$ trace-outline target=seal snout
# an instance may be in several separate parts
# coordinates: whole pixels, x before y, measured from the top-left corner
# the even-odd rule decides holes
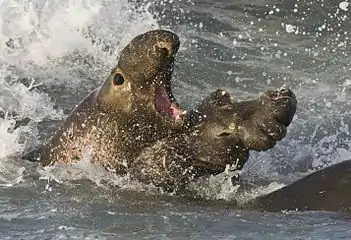
[[[177,123],[181,122],[185,113],[179,106],[172,94],[170,82],[174,68],[175,55],[178,51],[180,44],[179,37],[171,31],[158,29],[146,32],[137,36],[123,49],[117,66],[120,71],[126,75],[132,86],[131,88],[136,89],[140,93],[134,95],[144,99],[153,100],[152,106],[154,111],[159,115],[166,118],[177,121]]]
[[[171,45],[164,42],[159,42],[154,45],[155,52],[156,51],[158,51],[167,56],[170,57],[174,55],[174,53],[173,49]]]
[[[275,91],[268,92],[268,97],[269,97],[273,100],[288,99],[290,98],[296,101],[296,97],[293,91],[287,88],[282,88]]]
[[[170,31],[166,30],[155,30],[150,32],[152,33],[150,34],[155,34],[156,44],[155,42],[154,47],[155,49],[167,54],[168,57],[171,57],[175,55],[179,49],[180,43],[179,37],[174,33]]]
[[[174,39],[164,38],[166,39],[160,39],[156,42],[154,46],[154,50],[160,52],[168,57],[173,57],[176,53],[178,51],[179,45],[177,41],[174,41]]]

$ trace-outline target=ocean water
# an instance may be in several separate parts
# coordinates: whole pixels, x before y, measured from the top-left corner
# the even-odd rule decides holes
[[[239,210],[229,203],[234,200],[244,201],[279,188],[317,169],[351,158],[350,122],[351,118],[351,77],[350,51],[351,25],[350,16],[351,6],[348,1],[296,0],[289,1],[257,0],[253,1],[205,0],[115,0],[0,0],[0,239],[350,239],[351,235],[349,218],[335,213],[317,212],[296,212],[266,213]],[[83,161],[73,166],[58,166],[43,168],[19,158],[22,153],[39,145],[49,138],[65,117],[83,97],[103,81],[117,61],[119,51],[137,34],[156,28],[170,29],[179,34],[182,44],[178,55],[173,84],[176,97],[182,105],[190,107],[207,94],[219,87],[225,88],[240,100],[251,98],[268,89],[287,86],[296,92],[298,103],[297,112],[285,138],[271,150],[264,152],[252,152],[249,161],[241,173],[243,179],[254,181],[258,179],[265,185],[238,193],[238,186],[232,186],[226,175],[215,176],[204,182],[197,182],[189,186],[209,201],[187,199],[165,194],[154,188],[115,175]],[[92,45],[92,38],[99,40]]]

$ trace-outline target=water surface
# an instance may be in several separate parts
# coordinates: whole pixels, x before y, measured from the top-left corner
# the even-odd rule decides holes
[[[267,213],[239,210],[229,203],[235,199],[243,201],[279,188],[315,170],[351,158],[351,140],[349,126],[351,117],[350,40],[350,11],[342,1],[274,1],[270,0],[243,1],[175,0],[171,1],[123,0],[116,1],[86,0],[35,0],[29,1],[8,0],[0,2],[0,127],[0,229],[2,239],[346,239],[351,236],[349,217],[333,213],[317,212],[297,212]],[[203,183],[196,183],[190,186],[206,199],[226,200],[228,204],[185,199],[163,194],[157,189],[114,175],[83,161],[73,167],[61,166],[41,168],[34,164],[20,160],[18,156],[25,151],[41,144],[50,137],[64,118],[85,95],[100,84],[108,75],[109,70],[116,64],[119,51],[137,34],[160,27],[174,30],[181,38],[182,44],[178,57],[174,80],[174,91],[180,104],[190,107],[207,94],[219,87],[228,89],[238,100],[251,98],[268,89],[288,86],[296,92],[298,100],[298,110],[286,138],[269,151],[252,153],[250,159],[240,175],[248,181],[265,180],[265,185],[240,194],[225,175],[216,176]],[[11,49],[4,43],[14,38]],[[99,40],[93,45],[90,38]],[[113,46],[106,50],[105,45]]]

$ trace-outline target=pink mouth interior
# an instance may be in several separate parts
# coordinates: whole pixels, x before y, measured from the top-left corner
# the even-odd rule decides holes
[[[156,92],[155,101],[155,106],[157,111],[163,116],[170,116],[176,120],[180,119],[180,118],[183,114],[184,111],[178,107],[174,102],[173,104],[167,92],[165,87],[161,85],[157,88]]]

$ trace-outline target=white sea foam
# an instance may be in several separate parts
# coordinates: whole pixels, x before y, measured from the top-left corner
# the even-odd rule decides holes
[[[12,183],[20,182],[23,168],[5,160],[7,156],[20,152],[26,147],[39,144],[37,125],[45,119],[62,119],[65,115],[62,110],[65,105],[72,106],[77,103],[76,93],[84,95],[103,80],[108,69],[114,66],[119,51],[137,34],[158,27],[157,19],[147,10],[148,5],[133,6],[128,0],[113,1],[91,0],[8,0],[0,2],[0,111],[5,115],[0,121],[0,181],[6,184],[6,178]],[[342,95],[330,88],[330,83],[323,85],[323,81],[307,78],[297,70],[291,74],[305,84],[298,90],[299,104],[305,112],[300,111],[289,130],[287,138],[276,146],[272,151],[257,153],[253,152],[251,157],[243,172],[249,176],[253,173],[279,180],[277,170],[282,164],[281,159],[292,166],[298,166],[308,158],[314,167],[322,166],[328,160],[332,163],[347,159],[350,155],[351,143],[346,141],[339,147],[340,136],[349,133],[347,120],[336,132],[328,134],[319,134],[323,131],[329,130],[332,126],[325,126],[329,120],[335,120],[338,126],[343,120],[343,115],[339,111],[339,106],[347,106],[347,94],[350,88],[349,84],[345,84]],[[68,179],[87,178],[99,185],[106,179],[110,180],[110,184],[138,190],[148,187],[124,178],[119,178],[83,161],[74,166],[60,166],[41,169],[42,178],[51,181],[56,178],[60,182]],[[196,186],[203,196],[214,196],[219,199],[230,199],[237,190],[237,186],[232,186],[229,178],[221,176],[211,177],[207,184]],[[48,92],[26,86],[18,80],[24,77],[35,79],[34,85],[41,84],[49,89]],[[88,36],[102,40],[113,48],[107,54],[99,43],[93,44]],[[315,110],[326,107],[318,105],[322,97],[330,100],[325,106],[331,106],[328,111],[320,110],[317,115]],[[201,90],[192,83],[184,83],[183,87],[191,90],[189,96]],[[16,127],[16,121],[27,118],[32,120],[27,126]],[[212,37],[211,33],[207,33],[209,41],[222,44],[225,38]],[[243,90],[229,86],[228,88],[233,95],[243,96]],[[14,48],[8,48],[4,42],[14,38]],[[247,33],[240,31],[235,39],[244,39]],[[350,113],[344,110],[345,119],[349,119]],[[5,173],[12,165],[16,171]],[[257,94],[251,91],[247,93],[250,98]],[[275,188],[270,185],[260,193]],[[279,59],[285,59],[291,57],[283,54]],[[214,89],[205,88],[204,94]],[[228,41],[228,48],[234,41]],[[307,120],[305,116],[298,118],[303,114],[308,115]],[[204,87],[209,82],[203,81]],[[236,83],[242,85],[243,80]],[[88,63],[83,62],[87,59]]]
[[[0,2],[0,113],[4,116],[0,117],[0,158],[6,166],[2,168],[0,163],[0,171],[4,177],[0,177],[1,182],[6,182],[6,175],[5,170],[12,163],[7,161],[6,157],[23,151],[27,147],[39,144],[37,124],[46,119],[62,119],[64,115],[60,106],[56,108],[51,91],[42,91],[32,86],[38,84],[55,90],[55,86],[63,85],[62,92],[64,96],[68,89],[73,89],[73,95],[77,86],[87,85],[87,76],[96,80],[90,85],[97,86],[101,81],[101,68],[105,71],[115,64],[116,53],[134,36],[150,29],[158,27],[157,22],[144,5],[138,9],[126,0],[115,1],[83,0],[47,0],[29,1],[9,0]],[[102,62],[105,66],[96,69],[78,65],[71,55],[78,52],[77,58],[91,57],[91,64]],[[114,53],[106,54],[98,44],[93,44],[87,35],[92,35],[97,39],[106,39],[114,49]],[[24,126],[16,126],[17,122],[27,118],[32,120]],[[21,82],[22,78],[33,81],[30,86]],[[11,48],[4,44],[11,39],[13,40]],[[14,178],[20,177],[22,170],[18,173],[13,173]]]

